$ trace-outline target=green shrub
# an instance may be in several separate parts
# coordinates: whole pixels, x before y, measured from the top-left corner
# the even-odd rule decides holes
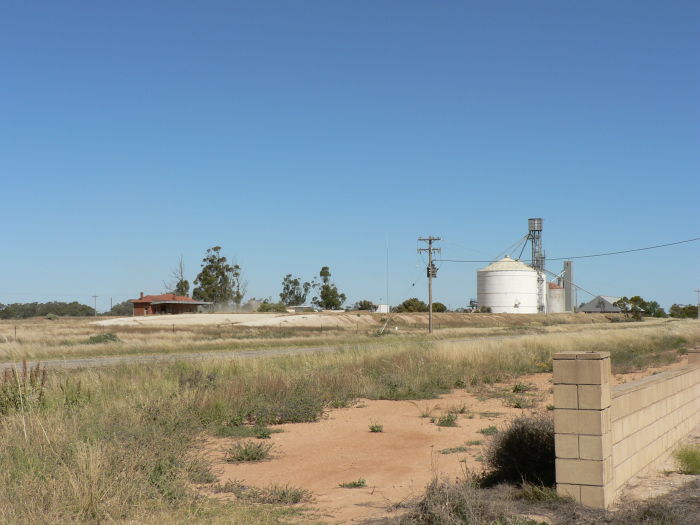
[[[268,458],[273,445],[267,443],[251,441],[246,441],[242,442],[237,442],[226,452],[225,461],[230,463],[245,462],[254,462],[261,461]]]
[[[120,342],[120,340],[116,334],[107,332],[107,333],[100,334],[93,336],[89,337],[86,344],[96,344],[113,343]]]
[[[270,312],[285,313],[287,312],[287,308],[285,304],[280,302],[276,303],[273,303],[265,301],[258,306],[258,312]]]
[[[546,486],[553,486],[556,480],[555,475],[554,427],[552,415],[549,413],[532,416],[525,416],[514,419],[504,430],[495,434],[486,448],[485,453],[485,460],[488,470],[483,480],[486,485],[501,482],[510,482],[518,484],[525,482]]]
[[[700,447],[692,445],[685,445],[677,449],[673,454],[678,466],[680,473],[695,475],[700,474]]]

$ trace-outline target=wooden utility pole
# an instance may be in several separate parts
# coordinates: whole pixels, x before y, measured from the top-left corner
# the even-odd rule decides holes
[[[417,240],[428,243],[428,248],[419,248],[417,253],[428,252],[428,262],[427,271],[428,283],[429,329],[429,333],[433,333],[433,321],[432,298],[432,279],[437,276],[437,269],[434,265],[432,258],[434,252],[440,253],[441,249],[432,247],[433,242],[441,240],[442,239],[439,237],[430,236],[425,238],[420,238]]]

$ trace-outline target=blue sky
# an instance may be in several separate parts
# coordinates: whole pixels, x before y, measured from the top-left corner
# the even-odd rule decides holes
[[[145,292],[157,293],[182,254],[191,281],[207,248],[217,244],[243,267],[250,296],[277,298],[282,277],[289,272],[310,279],[326,264],[351,303],[362,298],[386,301],[386,261],[388,244],[391,303],[426,294],[424,264],[416,252],[418,236],[441,235],[444,259],[491,259],[527,232],[527,217],[544,217],[544,244],[548,257],[580,255],[700,237],[699,196],[700,75],[698,65],[700,3],[693,1],[545,1],[419,2],[415,1],[145,2],[25,2],[10,0],[0,6],[0,181],[4,255],[0,260],[0,303],[73,299],[88,303],[98,294],[98,309]],[[693,302],[700,283],[700,242],[660,250],[575,262],[576,282],[592,292],[608,295],[641,295],[664,304]],[[476,295],[476,264],[441,263],[434,298],[457,308]]]

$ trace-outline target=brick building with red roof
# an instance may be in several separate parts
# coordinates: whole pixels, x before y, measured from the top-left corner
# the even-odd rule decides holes
[[[170,293],[155,295],[145,295],[141,291],[140,298],[129,300],[133,303],[134,309],[133,316],[192,313],[196,313],[199,306],[211,305],[211,302],[198,301],[186,296],[180,296]]]

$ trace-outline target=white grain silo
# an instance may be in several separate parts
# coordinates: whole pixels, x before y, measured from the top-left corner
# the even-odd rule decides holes
[[[508,257],[504,257],[477,272],[477,299],[480,307],[489,307],[493,313],[538,313],[538,274],[533,268],[519,261],[514,260]]]
[[[566,311],[565,292],[564,288],[552,282],[549,282],[547,292],[547,313],[562,313]]]

